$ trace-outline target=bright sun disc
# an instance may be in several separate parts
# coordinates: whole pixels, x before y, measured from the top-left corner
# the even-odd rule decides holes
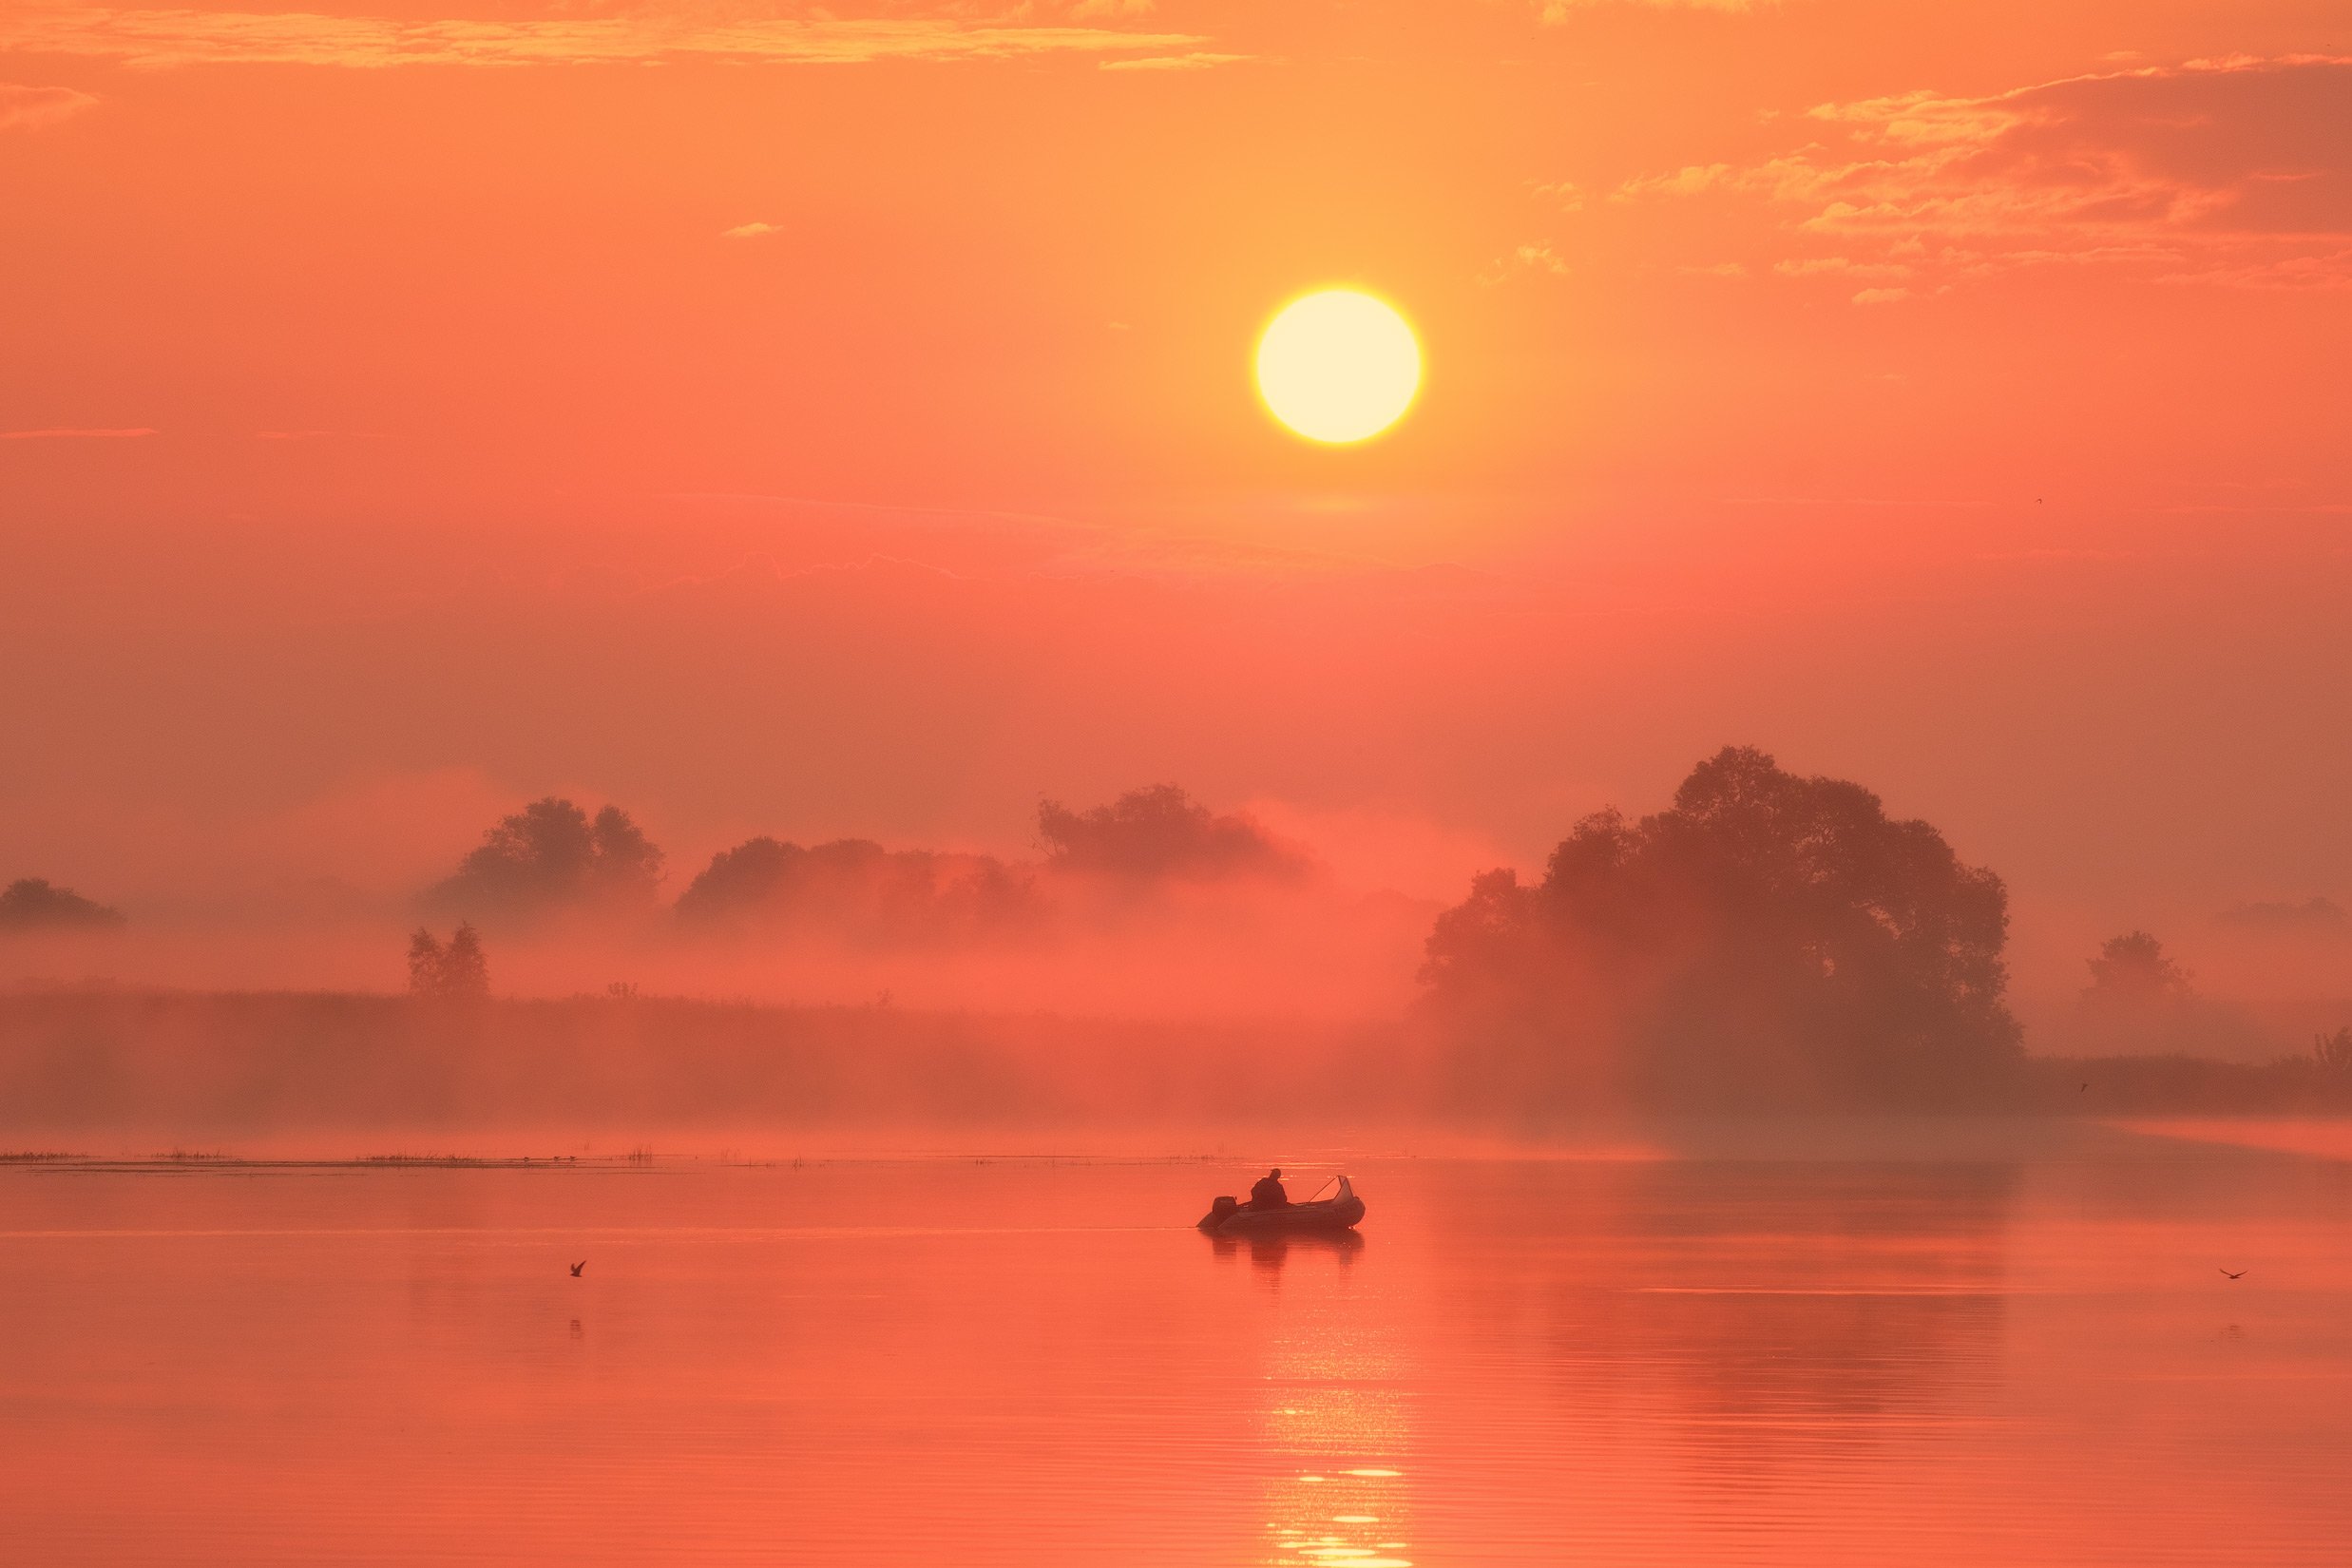
[[[1386,430],[1407,410],[1418,389],[1422,368],[1420,349],[1410,327],[1397,310],[1368,294],[1335,288],[1310,294],[1288,304],[1268,325],[1258,344],[1255,366],[1258,388],[1267,407],[1286,427],[1311,440],[1329,444],[1357,443]]]

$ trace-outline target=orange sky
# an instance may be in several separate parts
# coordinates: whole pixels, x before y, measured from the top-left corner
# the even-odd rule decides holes
[[[1966,7],[1851,0],[1679,6],[1549,0],[530,5],[144,10],[12,0],[0,31],[0,878],[41,873],[130,904],[312,874],[391,884],[443,870],[496,811],[552,789],[630,804],[690,870],[749,832],[1020,847],[1038,793],[1086,802],[1158,778],[1281,817],[1358,879],[1443,894],[1484,858],[1532,862],[1586,809],[1653,807],[1695,757],[1731,740],[1869,784],[2010,878],[2022,933],[2056,942],[2250,898],[2352,897],[2352,10],[2329,0],[2004,0]],[[1363,449],[1312,449],[1270,424],[1246,382],[1253,331],[1289,294],[1329,280],[1377,287],[1422,329],[1430,380],[1405,425]]]

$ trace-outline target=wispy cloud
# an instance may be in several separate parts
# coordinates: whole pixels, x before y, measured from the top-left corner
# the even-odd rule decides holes
[[[152,436],[159,432],[149,428],[45,428],[0,431],[0,440],[14,441],[83,440],[124,439]]]
[[[1478,275],[1477,281],[1483,286],[1498,286],[1518,276],[1532,274],[1565,277],[1571,270],[1567,261],[1547,242],[1527,242],[1516,246],[1494,259]]]
[[[1620,205],[1687,198],[1761,203],[1770,220],[1766,243],[1834,242],[1838,255],[1784,258],[1770,269],[1782,277],[1933,277],[1948,285],[2027,268],[2059,265],[2132,270],[2154,280],[2259,289],[2352,286],[2352,58],[2301,57],[2211,61],[2069,79],[1978,99],[1919,93],[1818,106],[1802,119],[1807,143],[1755,163],[1694,164],[1625,182],[1610,199]],[[1864,289],[1856,302],[1887,302],[1904,289]]]
[[[784,232],[782,226],[763,221],[755,220],[743,223],[721,231],[720,238],[734,239],[752,239],[769,237]]]
[[[644,10],[608,16],[512,20],[452,18],[414,20],[307,12],[105,9],[18,4],[0,11],[0,49],[106,58],[146,69],[220,64],[274,64],[366,68],[410,66],[514,67],[701,61],[790,64],[853,64],[885,61],[976,61],[1056,54],[1167,54],[1189,52],[1206,40],[1188,34],[1136,32],[1092,26],[928,17],[839,18],[823,14],[754,20],[710,18],[692,12]]]
[[[1806,277],[1834,275],[1843,279],[1881,279],[1908,277],[1913,271],[1909,266],[1900,263],[1857,261],[1843,256],[1831,256],[1779,260],[1771,269],[1774,274],[1782,277]]]
[[[1648,7],[1654,9],[1693,10],[1738,12],[1769,8],[1776,0],[1531,0],[1539,21],[1548,25],[1563,24],[1574,12],[1608,6]]]
[[[88,94],[61,86],[33,86],[0,82],[0,130],[28,129],[57,123],[96,105],[98,99]]]
[[[1150,56],[1106,60],[1100,63],[1100,69],[1121,71],[1189,71],[1208,69],[1247,61],[1250,56],[1195,50],[1181,54]]]
[[[274,442],[302,442],[349,439],[365,440],[387,439],[387,432],[377,431],[314,429],[264,430],[254,432],[256,439]]]
[[[1584,205],[1584,192],[1573,182],[1558,181],[1536,183],[1532,186],[1535,197],[1554,203],[1562,213],[1574,213],[1581,211]]]
[[[2254,261],[2224,261],[2218,264],[2186,268],[2160,276],[2157,280],[2165,283],[2198,284],[2254,289],[2352,289],[2352,247],[2342,249]]]

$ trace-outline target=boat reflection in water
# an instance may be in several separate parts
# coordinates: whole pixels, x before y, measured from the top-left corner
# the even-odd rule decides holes
[[[1363,1252],[1367,1244],[1362,1234],[1353,1231],[1338,1232],[1241,1236],[1212,1234],[1208,1242],[1214,1253],[1221,1259],[1246,1255],[1254,1267],[1277,1272],[1293,1256],[1333,1256],[1345,1267]]]

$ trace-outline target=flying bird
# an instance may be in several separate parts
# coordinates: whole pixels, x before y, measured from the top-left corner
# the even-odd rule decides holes
[[[581,1277],[585,1265],[585,1259],[571,1265],[569,1271],[572,1277]]]
[[[2231,1280],[2242,1278],[2246,1271],[2231,1272],[2224,1268],[2219,1271]]]

